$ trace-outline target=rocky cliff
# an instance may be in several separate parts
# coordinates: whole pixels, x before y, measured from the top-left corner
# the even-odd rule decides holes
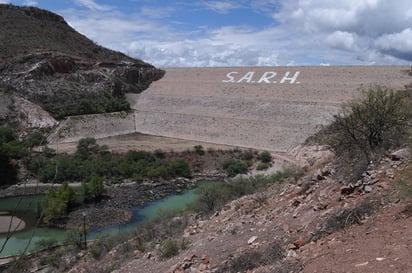
[[[110,112],[129,109],[129,105],[125,97],[125,93],[139,93],[146,89],[152,82],[161,78],[165,72],[145,62],[131,58],[121,53],[101,47],[77,32],[66,23],[62,17],[51,12],[32,7],[19,7],[11,5],[0,4],[0,83],[3,97],[0,101],[1,121],[10,123],[12,116],[9,109],[15,108],[13,97],[19,96],[39,105],[57,119],[72,115]]]

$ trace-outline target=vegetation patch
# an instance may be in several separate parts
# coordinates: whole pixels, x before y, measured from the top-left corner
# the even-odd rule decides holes
[[[328,217],[325,221],[323,226],[312,235],[312,240],[315,241],[327,235],[332,233],[343,229],[354,224],[360,224],[362,219],[363,219],[367,216],[369,216],[379,208],[379,201],[370,199],[364,199],[352,208],[344,209],[339,210],[332,215]]]
[[[275,241],[263,250],[254,250],[248,251],[237,257],[232,259],[220,268],[217,272],[222,273],[228,273],[245,272],[254,269],[258,267],[269,265],[274,265],[285,257],[285,251],[283,246],[280,241]]]
[[[377,85],[373,85],[366,87],[362,86],[360,89],[362,96],[343,105],[341,112],[334,116],[332,124],[326,127],[313,137],[308,139],[307,143],[317,142],[330,145],[334,150],[338,157],[339,166],[337,166],[338,174],[347,183],[356,182],[365,170],[369,162],[378,160],[387,150],[397,147],[406,142],[410,134],[412,123],[412,103],[410,95],[406,92],[402,91],[395,91],[383,86]]]
[[[242,174],[247,173],[248,169],[248,164],[245,162],[240,161],[233,159],[227,159],[223,164],[223,166],[222,166],[226,173],[229,177],[233,177],[237,175],[238,174]]]
[[[75,155],[57,155],[50,157],[46,155],[36,155],[28,160],[28,169],[34,175],[38,177],[41,182],[54,182],[61,183],[65,181],[84,181],[89,184],[99,178],[110,179],[114,177],[120,180],[130,178],[138,180],[157,178],[190,177],[191,173],[189,166],[185,161],[181,160],[170,161],[155,156],[153,153],[141,151],[130,151],[123,155],[110,153],[103,147],[96,144],[96,140],[92,138],[88,138],[80,140]],[[95,198],[98,196],[91,196]]]
[[[287,174],[278,172],[277,174],[270,176],[259,176],[240,179],[232,183],[220,182],[212,182],[202,185],[197,189],[198,197],[194,205],[194,209],[200,213],[209,214],[219,210],[227,203],[242,196],[265,190],[270,185],[285,179]]]

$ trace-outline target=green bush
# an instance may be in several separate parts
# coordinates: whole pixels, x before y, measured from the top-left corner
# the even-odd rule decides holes
[[[87,181],[83,181],[81,186],[81,190],[80,193],[84,200],[88,201],[91,200],[96,201],[100,200],[105,192],[103,180],[102,178],[97,176],[93,176]]]
[[[194,145],[195,152],[199,155],[204,155],[205,153],[204,149],[202,145],[196,145],[195,147]]]
[[[209,214],[220,209],[228,202],[245,195],[265,190],[269,185],[282,180],[287,177],[281,172],[271,176],[259,176],[241,179],[233,183],[217,182],[209,182],[199,186],[197,189],[198,197],[193,205],[195,210],[201,213]]]
[[[34,133],[30,133],[25,139],[23,143],[24,146],[32,148],[33,147],[47,144],[47,140],[41,133],[37,132],[32,132]]]
[[[329,137],[329,143],[334,148],[337,153],[342,154],[349,153],[352,157],[360,153],[362,154],[368,162],[375,153],[379,153],[389,148],[396,146],[405,141],[411,127],[412,113],[412,104],[410,99],[405,93],[400,91],[396,92],[386,87],[376,85],[372,85],[367,88],[361,87],[362,98],[346,103],[343,107],[341,112],[335,116],[332,125],[332,133]]]
[[[70,204],[74,199],[75,195],[73,189],[68,186],[68,183],[63,183],[60,187],[58,191],[53,190],[55,189],[50,189],[44,201],[43,206],[44,215],[43,219],[46,223],[50,223],[52,221],[59,218],[66,216]]]
[[[77,151],[75,155],[58,155],[50,157],[42,155],[33,157],[29,160],[27,165],[29,171],[43,182],[84,181],[89,180],[93,177],[105,178],[116,182],[112,183],[120,183],[123,179],[132,178],[136,178],[140,181],[146,178],[156,178],[191,177],[191,171],[189,165],[183,160],[170,161],[154,156],[152,153],[140,151],[130,151],[124,155],[107,152],[101,153],[101,146],[97,145],[94,139],[84,139],[79,142]]]
[[[13,184],[17,182],[17,164],[13,163],[13,159],[20,159],[27,155],[27,149],[18,141],[14,130],[8,127],[0,127],[0,170],[1,178],[0,185],[8,185]]]
[[[161,255],[161,257],[166,259],[177,255],[179,251],[179,249],[178,242],[174,240],[168,239],[170,240],[166,240],[160,247],[159,251]]]
[[[262,162],[258,164],[256,168],[256,170],[265,170],[269,168],[271,166],[267,163],[264,163]]]
[[[244,151],[241,155],[241,159],[244,160],[250,161],[251,160],[254,158],[254,155],[252,151],[250,150],[246,151]]]
[[[64,243],[68,245],[72,245],[78,248],[79,249],[81,249],[84,243],[84,239],[83,238],[84,232],[82,229],[78,228],[78,229],[69,230],[65,232],[64,237]]]
[[[272,157],[270,153],[271,152],[265,151],[263,152],[262,152],[258,155],[258,159],[264,163],[270,163],[272,161]]]
[[[247,163],[246,163],[232,159],[227,159],[229,160],[224,161],[222,166],[226,173],[229,177],[233,177],[237,175],[238,174],[242,174],[247,173],[248,169],[248,167]]]
[[[50,250],[51,249],[57,245],[58,245],[58,243],[57,239],[53,238],[48,238],[46,239],[41,239],[40,241],[36,242],[36,246],[37,248]]]

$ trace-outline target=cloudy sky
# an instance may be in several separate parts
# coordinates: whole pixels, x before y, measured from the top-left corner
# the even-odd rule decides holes
[[[0,4],[6,2],[18,5],[31,5],[50,10],[63,16],[70,25],[99,44],[122,52],[161,67],[192,66],[249,66],[302,65],[342,65],[403,64],[410,65],[412,61],[412,0],[232,0],[214,1],[170,0],[18,0],[14,1],[0,0]]]

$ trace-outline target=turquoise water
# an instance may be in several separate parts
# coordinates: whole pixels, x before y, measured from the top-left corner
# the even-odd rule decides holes
[[[167,211],[176,211],[185,209],[191,203],[196,199],[196,194],[194,189],[185,191],[180,194],[172,195],[156,201],[146,203],[145,205],[131,208],[132,216],[130,221],[126,224],[114,225],[99,229],[91,230],[87,235],[87,239],[90,240],[102,235],[111,234],[133,230],[137,224],[155,218],[160,212]],[[36,250],[36,242],[40,241],[44,239],[49,239],[53,238],[59,242],[63,242],[65,231],[61,229],[45,228],[34,228],[32,227],[20,232],[15,233],[7,242],[2,252],[0,252],[0,257],[5,257],[19,254],[28,246],[28,252]],[[31,197],[26,195],[24,198],[17,197],[0,199],[0,211],[12,211],[18,206],[17,215],[26,214],[32,214],[31,218],[35,218],[35,210],[37,203],[44,197],[40,196]],[[0,250],[6,240],[6,234],[0,234]],[[30,243],[31,236],[32,238]]]
[[[134,207],[130,209],[132,215],[130,221],[127,223],[119,225],[114,225],[102,228],[96,229],[90,231],[87,236],[88,240],[96,238],[102,235],[111,234],[116,234],[120,232],[124,232],[133,230],[137,224],[153,219],[161,213],[173,211],[178,211],[186,209],[188,205],[189,205],[195,201],[197,195],[196,194],[195,189],[183,191],[181,194],[170,195],[162,199],[144,204],[143,206]]]

